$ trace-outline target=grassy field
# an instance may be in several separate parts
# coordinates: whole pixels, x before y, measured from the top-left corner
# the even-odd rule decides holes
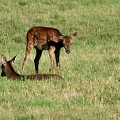
[[[61,71],[60,75],[65,78],[63,80],[59,80],[55,79],[39,81],[11,81],[4,77],[5,78],[0,77],[0,120],[120,120],[120,50],[120,0],[66,0],[62,1],[58,0],[10,0],[1,0],[0,5],[0,54],[4,54],[9,59],[18,54],[17,60],[14,65],[15,70],[20,74],[22,70],[22,64],[24,56],[26,44],[26,34],[29,29],[34,26],[49,26],[57,28],[65,35],[70,35],[77,31],[78,34],[73,43],[70,55],[66,54],[64,49],[61,50],[61,55],[60,59],[61,65]],[[44,73],[49,73],[50,63],[48,51],[44,51],[40,63],[39,68],[39,72]],[[33,50],[28,61],[27,68],[26,66],[25,74],[34,73],[34,64],[35,50]]]

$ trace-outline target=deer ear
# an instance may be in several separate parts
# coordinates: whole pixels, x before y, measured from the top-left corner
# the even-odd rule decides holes
[[[11,59],[10,62],[12,65],[16,60],[17,55]]]
[[[77,32],[76,32],[70,36],[72,37],[73,39],[77,34]]]
[[[63,37],[62,35],[58,37],[60,38],[58,39],[63,40],[64,35]]]
[[[7,58],[3,55],[1,55],[1,60],[3,65],[4,64],[5,65],[7,61]]]

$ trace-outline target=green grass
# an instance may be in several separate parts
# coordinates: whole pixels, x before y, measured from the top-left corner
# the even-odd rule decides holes
[[[77,31],[78,31],[78,35],[74,40],[73,44],[71,48],[71,52],[68,56],[63,48],[61,51],[60,61],[61,63],[61,71],[60,75],[64,77],[64,80],[59,80],[55,79],[39,81],[11,81],[4,78],[0,77],[0,119],[3,120],[119,120],[120,118],[120,72],[120,41],[119,43],[120,35],[120,0],[77,0],[73,1],[69,0],[62,1],[58,0],[48,0],[50,1],[43,0],[39,1],[39,0],[15,0],[9,1],[5,0],[1,0],[0,5],[0,53],[5,55],[9,59],[18,54],[16,62],[14,65],[15,70],[19,73],[21,73],[22,64],[24,56],[26,44],[26,33],[31,27],[40,25],[45,26],[49,26],[57,28],[65,35],[69,35]],[[49,73],[50,63],[48,52],[44,51],[41,59],[39,68],[39,72],[45,73]],[[26,66],[25,74],[34,73],[34,64],[35,50],[33,50],[28,61],[27,68]]]

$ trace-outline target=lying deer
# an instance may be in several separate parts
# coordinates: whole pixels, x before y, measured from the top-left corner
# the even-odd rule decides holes
[[[2,60],[2,64],[1,67],[2,71],[1,75],[2,77],[7,76],[8,79],[17,80],[15,79],[20,79],[25,80],[26,79],[35,80],[39,80],[53,78],[57,78],[62,79],[62,77],[56,74],[31,74],[26,76],[22,75],[19,74],[15,72],[14,68],[12,66],[16,59],[16,56],[11,59],[12,60],[7,61],[7,59],[3,54],[1,60]]]
[[[43,49],[44,50],[48,50],[49,51],[49,55],[51,63],[51,68],[53,74],[54,64],[54,54],[55,52],[56,65],[58,69],[59,72],[60,70],[60,65],[59,58],[60,54],[60,50],[63,46],[65,49],[67,54],[68,53],[69,55],[70,51],[70,47],[72,44],[72,40],[77,34],[77,32],[73,34],[70,36],[63,36],[58,29],[53,28],[49,27],[45,27],[37,26],[39,27],[34,27],[30,29],[27,33],[27,42],[25,56],[22,66],[22,73],[23,73],[25,68],[28,57],[30,53],[33,48],[33,46],[36,50],[36,55],[34,61],[36,73],[38,73],[38,67],[40,58],[42,54]]]

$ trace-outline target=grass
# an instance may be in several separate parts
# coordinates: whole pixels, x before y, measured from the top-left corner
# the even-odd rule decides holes
[[[39,81],[11,81],[4,78],[0,77],[0,119],[3,120],[62,120],[119,120],[120,118],[120,86],[120,76],[119,72],[120,68],[120,44],[119,40],[120,36],[120,27],[119,29],[120,21],[120,15],[119,0],[77,0],[73,1],[69,0],[62,1],[56,0],[48,0],[50,1],[42,0],[28,0],[30,1],[16,0],[9,1],[5,0],[1,0],[0,5],[0,53],[5,55],[9,59],[18,54],[16,62],[14,65],[15,70],[19,73],[21,73],[21,68],[24,56],[25,49],[26,45],[26,38],[25,40],[26,33],[32,26],[36,26],[40,25],[45,26],[51,26],[57,28],[65,35],[69,35],[77,31],[78,31],[78,35],[74,40],[73,44],[71,48],[71,52],[68,56],[63,48],[61,51],[61,55],[60,59],[61,65],[61,71],[60,75],[64,77],[64,80],[57,80],[55,79]],[[44,51],[40,62],[39,71],[43,73],[49,73],[50,63],[48,52]],[[26,69],[25,74],[34,73],[35,71],[33,62],[35,54],[35,50],[33,50],[28,61]]]

